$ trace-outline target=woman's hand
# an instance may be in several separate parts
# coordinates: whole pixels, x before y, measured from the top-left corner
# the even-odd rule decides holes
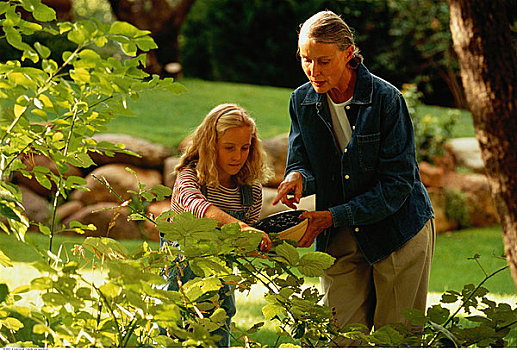
[[[330,211],[313,211],[309,212],[305,212],[300,215],[300,219],[309,218],[308,226],[304,235],[299,242],[299,247],[310,247],[313,243],[316,238],[321,232],[327,228],[331,227],[333,224],[333,220]]]
[[[290,172],[280,184],[277,190],[278,193],[274,200],[271,204],[276,205],[280,201],[284,204],[293,209],[297,208],[296,204],[299,203],[302,196],[303,183],[302,176],[299,172]],[[293,192],[294,196],[289,199],[288,195]]]

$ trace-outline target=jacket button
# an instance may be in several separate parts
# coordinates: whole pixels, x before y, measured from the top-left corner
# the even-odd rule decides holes
[[[344,152],[345,154],[348,150],[346,147],[344,150]]]
[[[356,125],[352,126],[352,130],[355,130],[355,126]]]
[[[351,177],[348,175],[349,174],[345,175],[345,179],[347,180]]]
[[[355,232],[359,232],[359,228],[357,226],[355,229]]]
[[[351,108],[348,104],[345,108],[345,109],[349,110]]]

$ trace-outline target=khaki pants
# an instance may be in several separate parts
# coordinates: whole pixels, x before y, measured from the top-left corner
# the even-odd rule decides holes
[[[378,329],[387,324],[401,322],[407,324],[406,319],[401,315],[401,311],[410,308],[420,309],[425,312],[430,269],[435,243],[435,232],[434,217],[425,224],[421,231],[401,248],[372,266],[368,264],[359,250],[351,233],[347,231],[340,232],[329,245],[327,253],[337,258],[335,262],[320,279],[325,304],[335,309],[336,324],[341,327],[353,323],[359,323],[371,328]],[[360,346],[349,339],[335,339],[340,346]]]

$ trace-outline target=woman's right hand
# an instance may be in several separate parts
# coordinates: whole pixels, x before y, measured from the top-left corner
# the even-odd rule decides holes
[[[298,205],[302,196],[303,182],[301,173],[297,172],[290,172],[285,178],[278,187],[277,191],[277,195],[272,204],[275,205],[280,201],[284,204],[293,209],[297,209],[296,203]],[[293,192],[295,196],[289,197]]]

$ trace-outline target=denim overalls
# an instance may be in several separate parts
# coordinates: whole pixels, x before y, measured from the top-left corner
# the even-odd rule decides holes
[[[219,347],[230,347],[230,335],[231,331],[230,326],[232,317],[236,314],[235,298],[234,294],[231,290],[230,286],[225,284],[219,291],[219,296],[222,301],[221,307],[225,310],[227,317],[225,326],[211,333],[213,335],[220,335],[221,339],[214,344]],[[165,277],[167,281],[163,289],[171,291],[179,291],[177,278],[179,273],[182,284],[197,277],[193,272],[188,262],[184,262],[181,267],[183,277],[175,263],[180,261],[181,257],[177,257],[172,266],[168,269],[168,273]],[[234,211],[225,211],[225,212],[241,221],[247,222],[250,209],[253,203],[253,198],[252,187],[248,185],[240,185],[241,200],[244,210]],[[167,244],[178,246],[178,243],[164,240],[162,234],[160,234],[160,248]],[[201,191],[204,196],[207,197],[207,189],[205,185],[201,185]]]

